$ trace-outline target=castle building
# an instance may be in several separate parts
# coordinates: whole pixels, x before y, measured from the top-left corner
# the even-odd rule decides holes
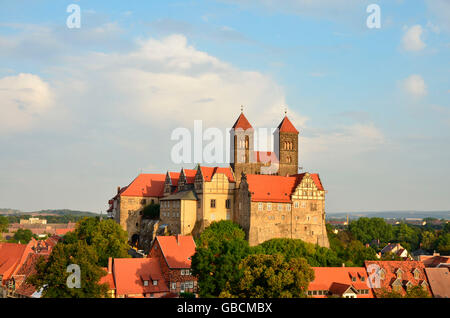
[[[298,173],[299,132],[286,115],[274,132],[273,152],[257,151],[254,146],[255,137],[254,129],[242,111],[230,132],[230,150],[231,158],[230,167],[208,167],[197,165],[196,169],[183,169],[179,172],[168,172],[164,175],[141,175],[127,187],[119,190],[110,210],[122,227],[128,231],[130,238],[139,230],[140,219],[139,211],[147,204],[149,199],[156,203],[160,203],[160,225],[167,227],[170,233],[185,235],[199,235],[211,222],[223,220],[232,220],[243,227],[250,245],[256,245],[273,238],[292,238],[299,239],[322,246],[329,246],[325,225],[325,191],[318,174]]]

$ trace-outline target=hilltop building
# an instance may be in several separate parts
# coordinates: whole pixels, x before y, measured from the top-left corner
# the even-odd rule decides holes
[[[230,132],[231,162],[229,167],[209,167],[198,165],[193,169],[183,169],[179,172],[168,171],[164,174],[141,174],[126,187],[118,189],[116,196],[110,200],[109,216],[115,219],[128,233],[130,242],[135,243],[139,238],[139,230],[142,219],[142,208],[152,203],[160,203],[160,226],[167,228],[170,233],[184,235],[198,235],[212,222],[222,220],[232,220],[243,227],[250,245],[256,245],[272,238],[294,238],[322,246],[329,247],[325,224],[325,190],[318,174],[305,172],[299,174],[298,159],[299,148],[298,139],[299,132],[285,115],[274,134],[274,146],[271,152],[257,151],[254,146],[254,129],[242,111]]]

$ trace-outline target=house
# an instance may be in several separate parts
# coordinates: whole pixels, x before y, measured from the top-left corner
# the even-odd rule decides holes
[[[18,270],[11,278],[9,282],[10,286],[10,297],[19,298],[34,298],[33,296],[37,291],[35,287],[27,283],[26,280],[29,276],[35,274],[36,270],[35,266],[40,257],[48,258],[48,255],[30,253],[22,266]]]
[[[116,222],[120,224],[122,228],[128,232],[130,243],[136,243],[138,239],[138,235],[142,218],[142,209],[146,206],[153,203],[157,204],[164,194],[164,186],[166,175],[164,174],[146,174],[142,173],[137,176],[129,185],[123,188],[118,187],[116,195],[109,201],[108,217],[113,218]]]
[[[328,239],[325,224],[325,192],[318,174],[303,173],[289,176],[261,175],[243,175],[237,195],[238,203],[235,220],[244,230],[251,246],[257,245],[267,240],[275,238],[289,238],[300,239],[306,242],[322,246],[329,247]]]
[[[107,294],[108,298],[115,298],[116,296],[116,287],[113,272],[113,259],[109,257],[108,262],[108,267],[103,269],[107,274],[99,279],[99,284],[107,284],[108,288],[108,290]]]
[[[450,273],[449,269],[444,267],[438,268],[425,268],[425,272],[427,276],[429,285],[434,298],[450,298]]]
[[[338,297],[347,298],[374,298],[372,291],[367,282],[368,276],[365,267],[312,267],[315,274],[315,279],[309,283],[307,294],[311,297],[316,298]]]
[[[108,295],[118,298],[159,298],[169,294],[169,289],[167,283],[161,269],[160,263],[158,258],[116,258],[112,260],[112,268],[111,272],[101,279],[100,283],[108,283],[109,287]]]
[[[424,266],[428,268],[441,267],[445,267],[449,268],[450,266],[450,256],[441,256],[440,253],[433,253],[433,255],[420,255],[417,257],[419,261],[423,262]]]
[[[192,275],[191,266],[191,259],[195,252],[196,246],[192,236],[186,236],[176,235],[174,236],[156,236],[148,256],[150,258],[154,258],[158,259],[161,267],[162,274],[172,294],[177,294],[186,292],[193,293],[197,293],[197,278]]]
[[[408,259],[412,260],[412,258],[406,249],[401,246],[400,243],[388,243],[380,252],[382,257],[384,257],[390,254],[393,255],[397,256],[403,259],[404,260]]]
[[[408,289],[414,286],[419,286],[425,289],[431,294],[425,271],[425,267],[422,262],[416,261],[408,261],[365,261],[365,265],[375,297],[383,292],[391,292],[393,291],[405,295]]]

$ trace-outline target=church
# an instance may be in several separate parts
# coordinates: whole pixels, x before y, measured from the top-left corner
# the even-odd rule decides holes
[[[139,238],[143,218],[142,210],[147,204],[155,203],[160,205],[160,214],[158,227],[166,228],[169,233],[174,234],[197,236],[214,221],[231,220],[243,227],[250,245],[253,246],[274,238],[287,238],[298,239],[325,247],[329,247],[325,224],[325,191],[318,173],[299,172],[298,161],[299,146],[298,139],[299,132],[285,114],[274,134],[273,152],[257,151],[254,146],[255,137],[254,129],[242,111],[230,131],[230,167],[209,167],[198,165],[193,169],[182,169],[178,172],[168,171],[164,174],[141,174],[126,187],[119,188],[115,197],[109,201],[109,216],[114,219],[128,232],[130,243],[135,243]]]

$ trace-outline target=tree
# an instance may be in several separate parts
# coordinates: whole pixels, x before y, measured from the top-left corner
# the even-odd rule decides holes
[[[397,292],[393,290],[389,291],[387,289],[383,288],[377,295],[378,298],[403,298],[402,294]]]
[[[28,229],[21,229],[19,228],[14,234],[13,239],[12,241],[24,244],[27,244],[33,237],[33,233]]]
[[[293,258],[297,258],[301,257],[306,259],[311,266],[337,266],[341,265],[341,261],[335,252],[330,249],[302,241],[303,240],[297,239],[277,238],[266,241],[262,243],[254,249],[254,253],[271,255],[280,254],[288,261]]]
[[[209,242],[217,240],[230,240],[232,239],[245,240],[245,233],[239,225],[231,221],[227,220],[223,220],[219,221],[214,221],[201,233],[200,237],[197,242],[197,246],[204,246],[202,247],[208,246]]]
[[[427,289],[424,288],[418,285],[414,286],[413,286],[408,289],[404,298],[431,298],[431,296]]]
[[[192,273],[198,277],[199,295],[202,297],[217,297],[225,287],[227,282],[239,280],[241,273],[238,267],[242,259],[246,257],[251,251],[247,241],[245,239],[245,234],[241,228],[236,224],[230,221],[222,221],[218,222],[214,222],[202,232],[198,240],[196,252],[192,258]]]
[[[421,235],[421,245],[423,249],[429,250],[433,250],[435,246],[436,241],[436,237],[433,232],[429,231],[423,231]]]
[[[97,218],[86,217],[77,223],[75,231],[67,233],[64,238],[64,244],[72,244],[78,241],[85,241],[88,245],[93,247],[96,251],[98,256],[98,265],[105,267],[107,266],[109,257],[118,258],[125,258],[130,257],[128,253],[129,248],[128,243],[128,237],[127,232],[122,229],[115,221],[110,219],[101,221]]]
[[[439,237],[436,243],[436,247],[439,252],[444,255],[446,255],[450,254],[450,233],[446,232],[448,233],[440,233]]]
[[[351,242],[348,246],[345,252],[346,256],[345,259],[347,260],[346,263],[349,266],[364,266],[364,261],[369,260],[377,260],[376,253],[371,247],[367,247],[359,241],[356,240]]]
[[[35,286],[37,290],[43,289],[42,294],[44,298],[92,298],[105,297],[108,288],[106,284],[99,285],[99,279],[107,273],[99,266],[97,265],[98,261],[98,257],[95,248],[82,241],[78,241],[71,244],[64,244],[58,243],[53,249],[47,261],[42,256],[37,262],[36,267],[37,273],[28,277],[27,282]],[[77,264],[80,268],[80,288],[69,288],[66,281],[71,273],[66,270],[70,264]]]
[[[5,217],[0,215],[0,233],[7,232],[8,230],[9,223],[8,218]]]
[[[395,227],[394,230],[395,237],[397,242],[400,242],[401,245],[408,250],[414,250],[418,248],[419,246],[419,237],[420,229],[417,229],[412,227],[407,224],[403,223],[401,223],[401,224]]]
[[[380,241],[385,243],[391,241],[393,237],[393,230],[391,225],[387,224],[383,218],[374,218],[362,217],[357,220],[350,222],[349,226],[349,230],[353,236],[364,244],[369,243],[375,239],[379,239]]]
[[[151,203],[151,204],[144,207],[142,211],[143,213],[144,218],[155,219],[159,219],[160,215],[160,206],[159,204]]]
[[[293,258],[288,261],[285,260],[285,257],[279,254],[272,255],[254,254],[247,257],[240,263],[239,268],[244,274],[236,284],[228,284],[221,297],[226,297],[235,296],[241,298],[293,298],[306,297],[306,293],[310,281],[314,279],[314,272],[304,258]]]

